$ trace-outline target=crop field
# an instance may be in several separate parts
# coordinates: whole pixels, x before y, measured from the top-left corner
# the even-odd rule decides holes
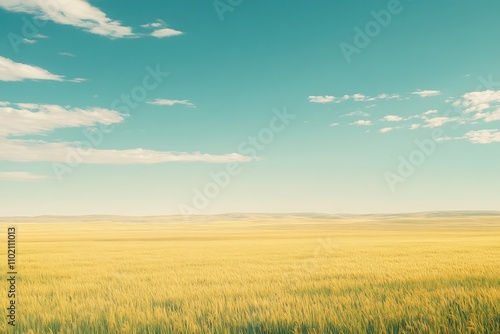
[[[15,327],[8,325],[5,315],[0,318],[0,333],[102,334],[107,333],[453,333],[500,333],[500,217],[495,215],[334,217],[259,215],[233,216],[228,215],[187,222],[173,217],[126,218],[106,217],[0,219],[2,272],[7,273],[6,241],[8,225],[17,228],[17,318]],[[6,314],[8,282],[2,279],[0,301]]]

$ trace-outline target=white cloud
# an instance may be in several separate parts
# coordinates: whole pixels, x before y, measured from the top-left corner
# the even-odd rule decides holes
[[[42,68],[21,63],[17,63],[7,58],[0,56],[0,81],[20,81],[29,79],[32,80],[44,80],[63,81],[65,77],[53,74]]]
[[[480,119],[484,119],[485,122],[499,121],[500,119],[500,108],[498,108],[498,109],[492,112],[486,113],[478,113],[472,118],[475,120]]]
[[[377,95],[376,99],[400,99],[401,97],[400,95],[396,94],[389,94],[384,93]]]
[[[16,135],[39,134],[52,131],[59,128],[82,127],[96,126],[98,123],[108,125],[122,122],[125,116],[116,111],[102,108],[93,108],[85,109],[64,107],[56,105],[49,105],[26,103],[10,103],[6,102],[6,105],[0,107],[0,137],[5,136]]]
[[[412,124],[410,127],[411,130],[414,130],[421,127],[421,124]]]
[[[309,96],[309,102],[314,103],[328,103],[333,102],[336,98],[333,96]]]
[[[355,116],[368,117],[369,115],[368,113],[361,111],[354,111],[352,112],[351,112],[347,114],[341,115],[341,117],[351,116]]]
[[[42,175],[38,175],[26,172],[0,172],[0,180],[15,181],[35,181],[40,180],[47,179],[50,177]]]
[[[64,56],[72,57],[76,57],[74,54],[65,52],[58,52],[59,55]]]
[[[154,105],[171,106],[175,105],[176,104],[187,105],[185,106],[195,107],[195,105],[188,100],[179,100],[161,99],[156,99],[152,101],[147,101],[146,103]]]
[[[425,112],[424,111],[423,115],[429,115],[438,113],[438,110],[429,110]]]
[[[399,122],[403,120],[403,118],[399,116],[395,115],[388,115],[384,117],[383,120],[391,122]]]
[[[338,123],[331,123],[330,126],[337,126],[340,124]]]
[[[28,44],[32,44],[36,43],[36,40],[25,38],[22,39],[23,43]]]
[[[464,100],[466,105],[479,105],[485,103],[500,102],[500,90],[498,91],[487,90],[485,91],[480,91],[470,92],[463,95]]]
[[[417,95],[421,97],[429,97],[436,96],[441,94],[441,92],[437,90],[417,90],[417,91],[410,93],[416,95]]]
[[[72,79],[69,79],[66,81],[78,83],[86,81],[88,79],[80,78],[76,78]]]
[[[500,132],[496,129],[489,129],[491,130],[486,130],[470,131],[465,134],[464,138],[465,138],[476,144],[487,144],[495,142],[500,142]]]
[[[471,92],[467,93],[462,96],[463,100],[456,101],[453,105],[466,107],[465,113],[477,112],[481,112],[488,109],[492,107],[492,104],[496,105],[496,104],[500,103],[500,91],[485,90],[487,91],[479,91]]]
[[[455,119],[447,117],[435,117],[433,118],[426,118],[424,119],[426,123],[424,126],[424,127],[428,128],[432,128],[439,127],[447,123],[454,121]]]
[[[162,38],[176,36],[184,34],[180,31],[168,28],[164,28],[162,29],[154,30],[151,34],[151,36],[159,38]]]
[[[452,106],[465,108],[464,113],[469,114],[473,112],[472,121],[483,120],[487,122],[497,121],[500,120],[500,91],[487,90],[485,91],[477,91],[465,93],[462,98],[454,102]],[[494,108],[496,110],[489,111]]]
[[[39,19],[46,20],[50,20],[57,23],[77,27],[94,34],[115,38],[131,37],[135,36],[130,27],[123,26],[120,21],[109,19],[107,15],[98,8],[93,6],[84,0],[58,1],[24,0],[0,0],[0,7],[9,11],[30,14]]]
[[[355,101],[371,101],[375,100],[375,98],[371,98],[359,93],[355,93],[357,94],[354,94],[350,97]]]
[[[167,37],[178,36],[183,34],[183,32],[179,31],[169,28],[167,28],[165,22],[162,20],[158,19],[154,22],[142,25],[140,26],[144,28],[155,29],[150,35],[157,38],[163,38]]]
[[[337,97],[329,95],[321,96],[309,96],[309,102],[316,103],[328,103],[333,102],[337,103],[348,100],[352,100],[358,102],[362,102],[373,101],[383,99],[389,99],[400,98],[400,96],[396,94],[389,94],[383,93],[378,95],[374,97],[367,96],[360,93],[356,93],[352,95],[345,95],[341,97]]]
[[[350,124],[353,124],[363,126],[368,126],[372,125],[372,122],[369,120],[360,120],[356,121]]]
[[[157,28],[165,26],[165,22],[163,20],[159,19],[158,19],[154,22],[142,25],[141,26],[141,27],[146,28]]]
[[[57,162],[65,164],[69,158],[83,164],[155,164],[169,162],[201,162],[216,163],[239,162],[247,162],[253,159],[236,153],[220,155],[203,154],[199,152],[192,153],[148,150],[143,148],[120,150],[102,150],[86,146],[77,142],[64,142],[50,143],[39,140],[22,140],[16,139],[6,140],[0,138],[0,160],[23,162]]]
[[[391,127],[386,127],[379,130],[380,133],[385,133],[390,131],[394,129]]]
[[[60,128],[83,127],[93,127],[99,124],[108,125],[122,122],[126,116],[116,111],[102,108],[89,108],[85,109],[29,103],[18,103],[0,102],[0,152],[0,160],[22,162],[55,162],[66,163],[70,161],[76,161],[80,163],[97,164],[152,164],[177,161],[218,163],[251,161],[252,158],[236,153],[217,155],[205,154],[198,152],[193,153],[149,150],[141,148],[120,150],[98,149],[89,143],[71,142],[48,142],[41,140],[13,139],[7,137],[37,134],[43,134]]]

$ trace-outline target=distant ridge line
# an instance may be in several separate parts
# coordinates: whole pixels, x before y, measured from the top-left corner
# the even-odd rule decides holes
[[[344,213],[334,214],[301,212],[303,213],[232,213],[205,215],[196,215],[187,217],[180,215],[162,215],[140,216],[114,215],[53,215],[31,216],[22,216],[0,217],[0,222],[47,221],[79,221],[83,222],[108,221],[113,221],[138,222],[145,221],[150,222],[155,221],[227,221],[250,220],[279,219],[305,219],[328,220],[353,219],[371,219],[376,220],[414,218],[429,218],[452,217],[456,218],[463,217],[500,216],[500,211],[470,211],[432,211],[408,213],[368,214],[354,214]]]

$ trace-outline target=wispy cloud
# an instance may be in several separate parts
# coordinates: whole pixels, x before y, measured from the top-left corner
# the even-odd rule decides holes
[[[495,106],[500,103],[500,91],[487,90],[485,91],[477,91],[465,93],[462,97],[463,98],[458,100],[453,103],[454,106],[462,106],[466,108],[465,113],[482,112]]]
[[[328,96],[309,96],[309,102],[314,103],[328,103],[332,102],[336,99],[334,96],[330,96],[326,95]]]
[[[496,129],[488,129],[490,130],[485,130],[471,131],[467,132],[464,137],[469,140],[473,143],[480,144],[487,144],[495,142],[500,142],[500,132]]]
[[[44,39],[48,38],[47,36],[40,34],[36,34],[31,36],[33,38],[22,38],[22,43],[27,44],[33,44],[37,43],[38,39]],[[3,0],[0,0],[0,4],[1,2]]]
[[[175,30],[170,28],[162,28],[164,29],[160,29],[154,30],[151,34],[151,36],[158,38],[162,38],[176,36],[184,34],[180,31]]]
[[[42,68],[26,64],[21,63],[17,63],[7,58],[0,56],[0,81],[12,81],[35,80],[45,80],[60,81],[64,81],[64,76],[53,74],[46,70]]]
[[[383,119],[384,121],[395,122],[399,122],[403,120],[404,120],[404,118],[396,115],[386,115]]]
[[[430,115],[438,113],[438,110],[429,110],[425,112],[424,111],[423,115]]]
[[[188,100],[181,100],[163,99],[154,99],[156,100],[148,101],[146,103],[154,105],[168,106],[172,106],[178,104],[184,105],[192,107],[195,107],[195,105]]]
[[[88,2],[84,0],[58,1],[56,6],[53,1],[26,0],[0,0],[0,7],[12,12],[24,13],[34,15],[37,19],[50,20],[57,23],[84,29],[84,30],[94,34],[115,38],[133,37],[135,35],[130,27],[123,26],[120,21],[109,19],[107,15],[98,8],[93,6]]]
[[[211,163],[244,162],[251,161],[252,158],[235,153],[215,155],[211,154],[151,150],[142,148],[126,149],[121,150],[101,149],[79,142],[49,142],[42,140],[30,140],[10,137],[37,134],[44,134],[62,128],[95,127],[100,124],[109,125],[123,122],[126,116],[114,110],[93,107],[84,109],[42,104],[0,102],[0,153],[0,160],[22,162],[54,162],[67,163],[68,156],[77,157],[82,163],[95,164],[154,164],[168,162],[206,162]]]
[[[63,56],[72,57],[76,57],[74,54],[66,52],[58,52],[59,55]]]
[[[59,128],[83,127],[94,126],[98,124],[103,124],[108,125],[122,122],[126,116],[116,111],[102,108],[90,108],[86,109],[65,107],[56,105],[51,105],[27,103],[14,103],[4,102],[4,106],[0,106],[0,136],[39,134],[52,131]]]
[[[411,94],[420,96],[421,97],[429,97],[436,96],[441,94],[441,92],[437,90],[418,90],[416,91],[411,93]]]
[[[369,115],[368,113],[361,111],[353,111],[346,114],[340,116],[342,117],[357,116],[365,117],[368,117]]]
[[[350,124],[352,124],[362,126],[368,126],[372,125],[372,122],[369,120],[359,120],[357,121],[356,121]]]
[[[78,83],[83,82],[88,80],[84,78],[75,78],[73,79],[69,79],[66,81]]]
[[[149,34],[152,36],[158,38],[163,38],[182,35],[184,33],[183,32],[173,29],[167,27],[165,22],[162,20],[158,19],[154,22],[150,23],[141,25],[141,27],[150,29],[154,29],[155,30]]]
[[[498,108],[498,109],[492,112],[488,112],[486,113],[482,112],[475,114],[473,118],[474,120],[483,119],[484,121],[490,123],[488,122],[499,121],[500,119],[500,108]]]
[[[0,172],[0,180],[13,181],[36,181],[46,179],[50,178],[48,176],[32,174],[33,173],[23,172]]]
[[[442,116],[443,117],[424,118],[424,120],[426,123],[426,124],[422,126],[428,128],[433,128],[442,126],[447,123],[452,122],[457,120],[454,118],[453,118]]]
[[[341,97],[336,97],[331,95],[317,96],[309,96],[309,102],[314,103],[339,103],[344,101],[351,100],[358,102],[364,102],[380,100],[399,99],[401,95],[395,94],[389,94],[383,93],[376,96],[371,97],[360,93],[356,93],[352,95],[345,95]]]
[[[362,126],[370,126],[380,122],[385,122],[400,123],[396,126],[383,126],[377,131],[380,133],[386,133],[398,129],[402,129],[415,130],[421,128],[438,128],[450,123],[461,124],[473,124],[477,125],[500,121],[500,90],[487,90],[483,91],[474,91],[463,94],[460,99],[456,100],[453,104],[454,107],[462,107],[464,111],[460,112],[455,111],[452,115],[440,116],[438,109],[430,109],[420,114],[407,116],[390,114],[383,117],[377,120],[361,119],[348,124]],[[396,94],[381,94],[372,97],[359,93],[351,95],[345,95],[340,97],[336,97],[331,95],[317,96],[309,96],[309,101],[316,103],[338,103],[350,100],[355,102],[370,101],[395,98],[402,100],[409,100],[409,97],[403,98]],[[466,139],[474,143],[486,144],[500,141],[500,135],[498,130],[486,130],[469,131],[464,135],[439,138],[443,141],[449,140]],[[424,98],[442,94],[437,90],[419,90],[410,93]],[[357,110],[339,116],[341,117],[354,116],[368,118],[369,114],[363,111]]]
[[[374,101],[375,99],[376,98],[372,98],[359,93],[356,93],[346,99],[352,98],[354,101]]]
[[[216,163],[239,162],[248,162],[253,158],[234,153],[219,155],[205,154],[198,152],[192,153],[150,150],[141,148],[120,150],[101,149],[85,147],[82,143],[76,142],[63,142],[51,143],[39,140],[26,140],[16,139],[4,140],[0,139],[0,160],[23,162],[52,162],[67,163],[68,156],[77,157],[80,163],[89,164],[116,164],[120,165],[131,164],[140,164],[144,165],[171,162],[199,162]]]
[[[376,96],[376,99],[382,99],[380,100],[387,99],[399,99],[402,97],[398,94],[389,94],[383,93]]]
[[[163,20],[159,19],[158,19],[154,22],[141,25],[141,27],[146,28],[159,28],[165,26],[165,22]]]
[[[488,90],[483,91],[475,91],[466,93],[459,99],[453,103],[453,107],[458,107],[465,108],[463,113],[473,115],[469,118],[474,121],[482,120],[487,123],[500,120],[500,91]]]
[[[358,93],[350,96],[347,95],[343,97],[345,98],[347,96],[351,99],[358,102],[374,101],[379,100],[384,100],[397,99],[401,98],[401,96],[397,94],[390,94],[384,93],[374,96],[367,96],[363,94]]]

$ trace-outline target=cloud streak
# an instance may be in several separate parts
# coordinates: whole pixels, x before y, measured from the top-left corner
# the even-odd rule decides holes
[[[308,98],[310,103],[338,103],[349,100],[352,100],[356,102],[364,102],[380,100],[398,99],[402,97],[397,94],[391,94],[383,93],[373,97],[367,96],[360,93],[356,93],[352,95],[345,95],[341,97],[336,97],[331,95],[317,96],[309,96]]]
[[[7,181],[37,181],[45,179],[49,179],[50,177],[42,175],[38,175],[26,172],[0,172],[0,180]]]
[[[169,28],[167,27],[165,22],[162,20],[158,19],[154,22],[150,23],[141,25],[141,27],[149,29],[155,29],[149,34],[152,36],[158,38],[164,38],[182,35],[184,33],[183,32]]]
[[[383,119],[384,121],[395,122],[399,122],[403,120],[404,120],[404,118],[396,115],[386,115]]]
[[[350,124],[356,125],[363,126],[371,126],[372,124],[373,123],[369,120],[360,120],[356,121]]]
[[[64,81],[64,76],[53,74],[46,70],[42,68],[26,64],[21,63],[17,63],[7,58],[0,56],[0,81],[12,81],[35,80],[43,80],[60,81]]]
[[[178,31],[173,29],[167,28],[162,28],[164,29],[160,29],[154,30],[151,34],[151,36],[158,38],[163,38],[177,36],[184,34],[180,31]]]
[[[471,142],[477,144],[488,144],[496,142],[500,142],[500,132],[496,129],[490,129],[486,130],[470,131],[465,134],[464,138],[468,139]]]
[[[102,108],[90,108],[86,109],[65,107],[54,105],[26,103],[15,103],[3,102],[0,106],[0,136],[4,136],[38,134],[49,132],[59,128],[91,127],[100,124],[108,125],[122,122],[126,116],[116,111]]]
[[[61,24],[80,28],[93,34],[105,36],[112,38],[134,37],[136,35],[132,32],[132,28],[122,25],[120,21],[109,19],[107,15],[98,8],[93,6],[84,0],[59,1],[21,0],[0,0],[0,7],[8,11],[21,13],[30,14],[39,19],[52,21]]]
[[[44,104],[0,102],[0,154],[0,161],[31,162],[48,162],[70,164],[74,163],[99,164],[154,164],[170,162],[203,162],[212,163],[245,162],[253,160],[252,158],[235,153],[223,154],[218,155],[212,154],[152,150],[140,148],[116,150],[110,149],[99,149],[90,142],[48,142],[44,140],[25,139],[12,137],[47,133],[57,129],[65,128],[95,127],[99,125],[111,125],[123,122],[127,116],[116,111],[97,107],[83,109]]]
[[[426,97],[430,97],[439,95],[442,93],[438,90],[418,90],[410,94],[417,95],[424,98]]]
[[[183,152],[162,151],[150,150],[141,148],[120,150],[101,149],[97,149],[80,142],[64,142],[50,143],[42,140],[0,139],[0,160],[20,162],[57,162],[65,164],[69,163],[88,164],[112,164],[121,165],[134,164],[141,165],[156,164],[170,162],[198,162],[217,163],[240,162],[248,162],[253,158],[234,153],[220,155],[206,154],[198,152],[191,153]]]
[[[177,104],[185,105],[191,107],[195,107],[195,105],[188,100],[181,100],[163,99],[156,99],[154,100],[145,102],[152,105],[169,106],[173,106]]]

